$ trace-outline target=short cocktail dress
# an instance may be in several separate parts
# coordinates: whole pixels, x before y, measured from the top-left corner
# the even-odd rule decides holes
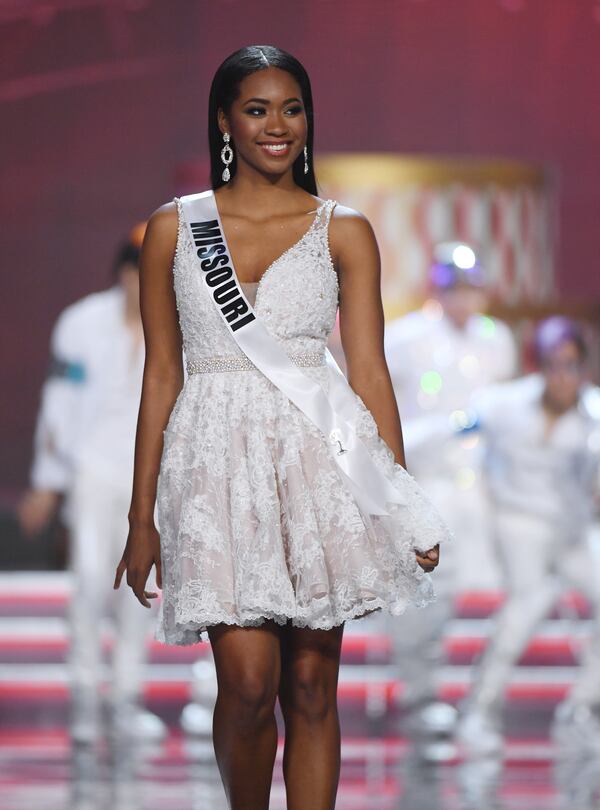
[[[157,493],[158,524],[161,540],[163,593],[156,638],[170,644],[191,644],[206,639],[206,627],[221,623],[254,627],[268,619],[301,627],[326,629],[380,608],[398,615],[410,604],[425,604],[432,599],[431,578],[418,567],[413,550],[426,550],[449,537],[445,524],[416,482],[397,462],[380,435],[370,412],[356,393],[357,432],[380,468],[404,496],[404,504],[390,504],[389,516],[363,516],[343,480],[326,437],[243,353],[222,320],[206,288],[183,215],[181,201],[175,197],[180,220],[173,268],[174,284],[188,374],[166,426]],[[268,267],[257,285],[244,285],[258,317],[302,371],[327,389],[331,372],[324,360],[324,349],[336,319],[339,286],[328,243],[328,227],[335,201],[321,202],[306,233]]]

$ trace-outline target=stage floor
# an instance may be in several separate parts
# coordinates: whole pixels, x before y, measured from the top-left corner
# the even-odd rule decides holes
[[[70,688],[67,663],[68,629],[65,612],[71,584],[66,574],[0,574],[0,810],[227,810],[210,740],[185,737],[178,722],[183,707],[190,698],[192,665],[210,651],[207,644],[181,649],[150,643],[144,697],[149,708],[164,719],[170,731],[167,740],[153,747],[110,747],[102,742],[95,751],[71,749],[67,728]],[[567,694],[575,673],[577,650],[587,624],[585,606],[574,596],[570,597],[568,621],[561,610],[542,626],[511,678],[505,714],[506,744],[504,761],[463,762],[459,749],[445,764],[427,765],[416,757],[406,737],[402,706],[403,685],[390,657],[389,626],[380,614],[346,624],[338,693],[342,731],[342,770],[336,810],[591,810],[598,807],[599,763],[558,763],[549,733],[554,708]],[[457,612],[446,638],[447,663],[440,673],[439,699],[457,705],[469,691],[473,661],[481,651],[493,626],[493,612],[502,598],[498,593],[465,594],[457,603]],[[270,810],[285,810],[285,798],[281,767],[282,741],[280,737]]]
[[[0,744],[1,809],[6,810],[104,810],[109,807],[113,810],[227,810],[210,742],[189,741],[176,731],[156,749],[117,751],[102,750],[95,753],[71,751],[66,731],[3,733]],[[476,807],[486,810],[499,807],[509,810],[553,810],[561,807],[552,776],[552,751],[545,742],[509,745],[509,756],[500,774],[478,767],[477,785],[462,764],[427,766],[413,762],[406,742],[400,739],[345,738],[342,747],[342,772],[336,808],[340,810],[453,810]],[[281,745],[280,741],[271,796],[271,810],[286,810],[281,767]]]

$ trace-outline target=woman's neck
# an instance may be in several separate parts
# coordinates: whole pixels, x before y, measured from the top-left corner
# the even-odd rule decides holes
[[[245,167],[240,167],[234,178],[226,186],[222,186],[217,192],[222,199],[251,200],[253,209],[258,211],[262,209],[271,211],[275,208],[283,210],[291,197],[303,192],[295,183],[291,170],[280,177],[268,177],[254,170],[250,170]]]

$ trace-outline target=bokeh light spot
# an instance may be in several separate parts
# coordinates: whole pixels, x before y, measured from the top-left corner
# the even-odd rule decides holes
[[[467,245],[462,244],[454,248],[452,255],[453,262],[458,267],[465,270],[472,269],[476,263],[476,256],[473,250]]]
[[[426,371],[421,377],[420,384],[422,391],[430,395],[439,393],[442,387],[443,383],[441,375],[436,371]]]
[[[485,338],[491,338],[495,335],[496,331],[496,323],[491,317],[487,316],[482,316],[482,331]]]

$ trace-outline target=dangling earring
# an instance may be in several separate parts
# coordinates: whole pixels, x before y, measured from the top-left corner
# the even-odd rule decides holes
[[[308,159],[308,152],[307,147],[305,144],[304,151],[304,174],[307,174],[309,170]]]
[[[228,182],[231,176],[229,166],[233,159],[233,150],[229,144],[230,140],[230,134],[226,131],[223,135],[224,146],[221,151],[221,158],[225,166],[225,167],[222,173],[222,178],[224,182]]]

